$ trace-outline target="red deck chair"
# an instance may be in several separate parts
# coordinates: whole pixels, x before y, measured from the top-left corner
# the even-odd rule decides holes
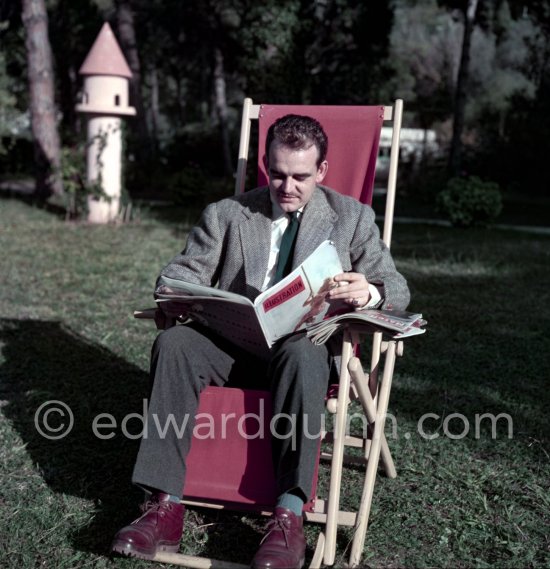
[[[356,526],[349,563],[353,568],[359,565],[364,544],[377,468],[381,456],[386,475],[393,478],[396,473],[383,431],[396,355],[402,355],[402,342],[383,341],[380,333],[373,334],[370,370],[366,375],[358,358],[354,354],[360,340],[359,331],[350,327],[345,331],[342,349],[342,364],[337,395],[328,397],[327,409],[335,415],[333,433],[327,433],[325,440],[332,442],[332,452],[320,455],[331,460],[330,486],[328,500],[315,497],[316,480],[311,498],[304,508],[306,520],[324,523],[310,567],[335,564],[336,534],[338,525]],[[250,510],[268,514],[275,504],[275,495],[269,436],[260,436],[262,431],[269,434],[270,408],[269,392],[219,387],[209,387],[202,393],[192,447],[189,455],[183,502],[189,505]],[[329,138],[328,162],[329,168],[324,184],[368,204],[372,201],[376,162],[382,125],[390,123],[393,128],[383,239],[389,247],[391,238],[402,109],[402,101],[398,100],[394,106],[286,106],[254,105],[249,98],[244,103],[235,194],[244,191],[251,125],[253,120],[259,120],[258,153],[258,186],[268,183],[263,163],[265,137],[270,124],[283,115],[292,113],[312,116],[321,122]],[[365,465],[365,477],[361,502],[357,512],[343,512],[339,509],[343,465],[346,461],[345,446],[363,448],[363,455],[359,462]],[[347,411],[350,400],[358,398],[371,427],[371,438],[349,436],[346,432]],[[154,560],[192,567],[238,568],[244,565],[180,554],[161,553]],[[386,354],[382,374],[378,373],[381,366],[381,354]],[[150,317],[151,311],[145,311],[135,316]],[[349,457],[350,462],[358,462],[357,457]]]

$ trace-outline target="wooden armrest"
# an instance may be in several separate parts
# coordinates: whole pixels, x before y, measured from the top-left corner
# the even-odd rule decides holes
[[[134,318],[141,319],[150,319],[154,320],[156,325],[157,329],[161,330],[169,328],[176,325],[176,318],[170,317],[165,316],[160,308],[148,308],[150,309],[139,310],[133,311]]]
[[[159,309],[157,308],[148,308],[150,309],[138,310],[134,311],[133,316],[138,319],[154,319],[156,314]]]

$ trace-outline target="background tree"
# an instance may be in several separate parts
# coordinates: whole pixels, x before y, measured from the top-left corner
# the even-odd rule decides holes
[[[7,74],[6,67],[5,54],[0,52],[0,154],[6,154],[8,150],[9,144],[8,140],[13,131],[16,127],[17,118],[16,99],[12,92],[13,79]],[[6,137],[6,142],[3,141],[4,137]]]
[[[75,105],[79,98],[82,78],[78,75],[78,71],[97,35],[102,23],[102,17],[98,7],[88,0],[57,0],[48,4],[48,27],[56,81],[56,96],[57,108],[60,114],[59,130],[63,145],[72,146],[83,137],[82,126],[82,118],[75,110]]]
[[[133,122],[136,126],[135,130],[137,135],[136,153],[140,161],[147,152],[154,152],[155,146],[150,139],[142,95],[142,77],[141,64],[134,18],[134,10],[131,0],[115,0],[117,28],[120,45],[132,72],[132,77],[130,80],[130,101],[136,109],[136,116]]]
[[[492,152],[484,152],[480,157],[480,161],[477,165],[485,176],[492,176],[502,181],[508,189],[517,195],[542,196],[550,196],[550,163],[546,158],[549,146],[547,133],[550,129],[550,4],[544,0],[508,0],[512,20],[528,28],[529,32],[523,34],[523,45],[527,47],[526,56],[521,65],[520,70],[533,87],[515,92],[511,99],[500,133],[494,133],[490,141],[492,145]],[[516,37],[518,30],[524,31],[525,27],[517,27],[509,32]],[[510,37],[506,42],[511,42],[515,39]]]
[[[247,2],[244,6],[240,34],[239,49],[236,55],[237,67],[240,71],[235,86],[255,100],[283,104],[306,100],[303,93],[305,63],[301,40],[304,23],[301,16],[301,0],[290,0],[276,1],[270,0],[261,4],[257,2]]]
[[[41,199],[47,199],[52,193],[61,194],[63,190],[60,178],[58,174],[60,163],[60,142],[57,126],[55,99],[55,80],[53,71],[52,58],[48,32],[48,19],[44,0],[22,0],[22,19],[25,28],[27,55],[31,121],[35,152],[36,180],[36,194]]]
[[[464,0],[460,6],[463,17],[463,23],[464,27],[460,62],[457,75],[454,102],[452,139],[449,154],[449,171],[451,176],[455,176],[459,174],[461,166],[462,142],[462,132],[463,134],[468,81],[470,70],[470,53],[472,36],[476,19],[478,4],[478,0]]]
[[[302,1],[301,5],[300,20],[301,24],[293,43],[296,47],[295,58],[302,66],[296,78],[303,84],[298,102],[307,102],[321,104],[359,104],[374,100],[379,96],[381,87],[391,74],[387,59],[390,42],[389,37],[393,21],[393,8],[389,2],[364,2],[360,0],[352,0],[345,2],[338,0],[327,0],[323,2]]]
[[[402,97],[407,103],[408,124],[425,129],[432,128],[438,123],[447,120],[451,113],[455,79],[457,72],[462,32],[461,25],[452,18],[448,12],[438,6],[436,0],[427,0],[420,4],[398,3],[395,14],[395,22],[390,35],[390,57],[393,75],[386,85],[384,91],[384,99],[391,100],[392,97]]]
[[[507,119],[515,98],[520,95],[531,100],[535,96],[536,85],[529,77],[528,69],[529,61],[529,44],[536,38],[536,31],[532,21],[526,18],[512,19],[509,3],[505,0],[496,9],[491,27],[487,29],[477,28],[472,36],[472,51],[475,55],[471,64],[471,83],[470,87],[471,101],[466,111],[466,118],[469,123],[482,122],[487,130],[494,129],[497,136],[503,137]]]
[[[473,0],[397,0],[371,3],[358,0],[215,0],[184,2],[178,0],[48,0],[49,29],[56,73],[56,89],[62,140],[66,146],[82,139],[81,120],[74,110],[81,82],[77,72],[105,19],[110,22],[137,79],[132,96],[134,106],[143,108],[137,119],[127,124],[128,154],[126,184],[133,196],[169,197],[185,185],[184,202],[215,187],[226,194],[231,183],[243,96],[250,96],[257,102],[331,104],[362,104],[402,97],[406,100],[405,126],[435,129],[447,154],[439,163],[455,163],[457,148],[463,171],[495,179],[507,187],[520,187],[524,174],[513,159],[501,165],[502,156],[521,156],[520,162],[536,164],[546,143],[538,127],[550,117],[547,100],[550,52],[550,5],[542,0],[479,0],[468,32],[465,26],[468,5],[473,10]],[[16,112],[18,124],[23,124],[30,99],[22,76],[27,71],[20,0],[0,0],[0,15],[4,78],[0,82],[6,105]],[[532,124],[536,132],[525,135],[526,124]],[[536,191],[544,192],[548,186],[537,184]],[[465,53],[473,55],[465,66]],[[454,122],[454,144],[450,144]]]

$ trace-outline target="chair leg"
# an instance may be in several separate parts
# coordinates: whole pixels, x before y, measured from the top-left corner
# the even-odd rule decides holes
[[[366,414],[369,424],[374,424],[376,416],[376,407],[368,386],[367,380],[364,374],[360,360],[355,357],[350,360],[348,367],[360,401]],[[397,473],[386,439],[385,435],[382,431],[381,450],[381,457],[384,467],[387,476],[392,479],[397,477]]]
[[[318,537],[316,548],[313,557],[309,566],[309,569],[320,569],[323,558],[325,547],[325,535],[322,531]]]
[[[379,458],[382,445],[384,424],[388,406],[396,354],[396,341],[390,341],[388,347],[385,359],[384,371],[378,395],[378,402],[374,424],[374,429],[360,507],[358,512],[356,528],[351,550],[350,561],[350,567],[358,567],[360,562],[365,540]]]
[[[341,365],[337,410],[334,422],[334,437],[329,490],[327,513],[324,560],[324,564],[329,566],[334,564],[336,549],[336,539],[343,461],[347,411],[349,394],[350,377],[347,365]],[[353,354],[353,346],[349,331],[345,330],[342,348],[342,362],[348,362]]]
[[[381,352],[382,340],[382,332],[375,332],[373,335],[370,367],[369,374],[369,387],[372,398],[375,398],[378,390],[378,372],[380,359],[382,351]]]

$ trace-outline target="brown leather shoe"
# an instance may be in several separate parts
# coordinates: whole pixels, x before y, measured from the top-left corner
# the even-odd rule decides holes
[[[281,507],[276,507],[272,519],[268,522],[265,535],[251,565],[252,569],[299,569],[303,566],[305,559],[306,542],[303,531],[303,517],[295,515],[291,510]]]
[[[129,525],[122,528],[115,536],[110,551],[131,557],[135,557],[152,560],[159,551],[174,552],[178,551],[183,528],[183,519],[185,507],[181,504],[169,500],[169,494],[161,493],[155,493],[142,507],[143,515]]]

